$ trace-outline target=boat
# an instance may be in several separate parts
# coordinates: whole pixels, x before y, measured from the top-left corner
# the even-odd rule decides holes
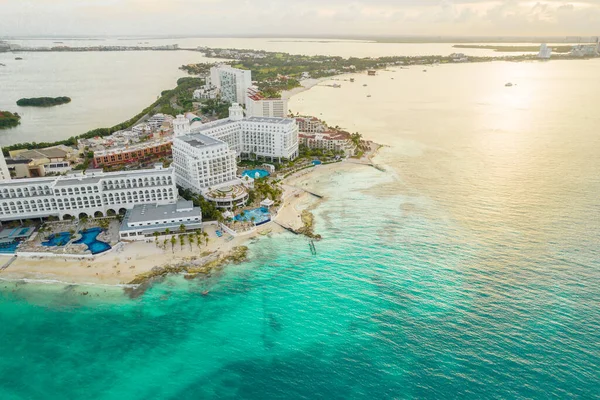
[[[371,95],[367,95],[367,98],[373,97]]]
[[[376,74],[376,70],[369,70],[368,73],[369,76],[375,76]]]
[[[427,69],[424,69],[423,72],[427,72]]]
[[[367,84],[363,84],[363,87],[369,86]]]
[[[16,57],[15,60],[22,60],[24,59],[20,57]]]
[[[350,78],[350,82],[355,82],[355,79],[354,78]]]
[[[5,64],[1,63],[0,62],[0,66],[7,66]]]
[[[505,87],[511,87],[514,85],[510,82],[509,82],[505,84]]]

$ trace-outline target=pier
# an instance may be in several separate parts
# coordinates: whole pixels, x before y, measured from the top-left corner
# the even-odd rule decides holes
[[[317,255],[317,253],[315,245],[313,240],[311,239],[309,242],[309,247],[312,255]]]

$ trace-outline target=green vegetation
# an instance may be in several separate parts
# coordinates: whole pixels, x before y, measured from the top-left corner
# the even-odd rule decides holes
[[[203,103],[203,105],[201,108],[202,113],[206,115],[212,115],[218,118],[224,118],[228,117],[229,113],[229,108],[232,103],[224,102],[218,99],[209,99]]]
[[[20,124],[20,118],[21,118],[17,113],[13,113],[6,111],[0,111],[0,129],[4,129],[14,127]]]
[[[54,142],[33,142],[21,143],[3,147],[4,154],[8,155],[8,151],[24,149],[36,149],[60,145],[77,146],[77,139],[107,136],[115,132],[129,128],[135,125],[142,118],[148,114],[153,114],[167,106],[170,106],[172,98],[176,98],[182,93],[191,91],[202,84],[203,80],[199,78],[185,77],[177,80],[177,87],[173,89],[163,91],[159,99],[130,119],[126,121],[109,128],[99,128],[86,132],[86,133],[63,140]]]
[[[18,100],[16,104],[19,106],[26,106],[45,107],[49,107],[64,104],[71,102],[71,98],[64,96],[60,97],[53,98],[49,97],[29,98],[23,98]]]
[[[186,200],[193,202],[194,206],[201,208],[202,214],[202,219],[206,221],[213,221],[218,220],[222,218],[221,213],[214,204],[208,201],[201,196],[194,193],[188,189],[185,189],[181,187],[178,187],[179,195]]]

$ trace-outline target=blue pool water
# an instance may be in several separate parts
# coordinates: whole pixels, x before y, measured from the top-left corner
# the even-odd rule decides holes
[[[15,242],[17,241],[14,242],[9,244],[5,244],[0,246],[0,254],[14,254],[19,244],[19,242]]]
[[[256,225],[266,222],[270,220],[270,215],[269,210],[265,207],[261,207],[256,209],[245,211],[244,215],[238,214],[233,218],[237,221],[252,221],[252,217],[256,218],[254,221]]]
[[[61,233],[54,234],[50,236],[49,237],[47,241],[43,242],[42,241],[42,245],[47,247],[60,246],[65,246],[69,241],[71,237],[70,233],[68,232],[59,232]]]
[[[270,175],[271,174],[267,171],[263,169],[254,169],[250,170],[247,170],[242,173],[242,176],[247,176],[253,179],[256,179],[257,175],[255,174],[258,174],[258,178],[264,178]]]
[[[110,250],[111,246],[107,243],[97,240],[97,236],[102,232],[102,228],[94,228],[79,232],[83,237],[73,243],[75,244],[79,244],[83,243],[87,245],[92,254],[98,254]]]
[[[316,165],[320,165],[323,163],[319,160],[313,160],[312,163],[313,165],[318,166]]]

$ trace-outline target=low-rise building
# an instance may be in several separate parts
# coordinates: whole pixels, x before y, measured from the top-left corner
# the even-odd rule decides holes
[[[268,98],[263,95],[257,87],[253,86],[248,89],[246,100],[246,116],[251,117],[260,117],[283,118],[287,117],[288,104],[288,100],[280,97],[274,98]]]
[[[162,139],[136,143],[136,144],[110,148],[98,151],[94,151],[94,155],[93,162],[94,168],[109,167],[113,167],[117,165],[124,165],[133,163],[148,162],[155,161],[161,157],[167,156],[171,154],[172,141],[172,137]]]
[[[311,133],[324,132],[328,130],[328,128],[324,122],[315,117],[305,116],[295,117],[296,123],[298,126],[299,132],[307,133]]]
[[[202,230],[202,215],[200,207],[195,207],[191,201],[180,200],[175,203],[163,205],[152,204],[136,205],[131,209],[127,211],[123,219],[119,232],[120,238],[126,240],[146,240],[153,237],[155,233],[165,234],[168,230],[173,233],[180,233],[181,225],[185,226],[186,231]]]
[[[356,152],[356,147],[351,140],[349,132],[337,131],[328,131],[330,132],[312,133],[299,132],[299,136],[300,144],[312,149],[317,149],[328,150],[336,152],[342,152],[347,156],[353,156]]]
[[[595,44],[579,45],[575,45],[569,54],[574,57],[591,57],[598,56],[600,53],[599,43],[593,43]]]
[[[216,99],[218,94],[218,91],[216,86],[207,84],[197,89],[193,92],[193,99],[196,100],[203,101],[205,100]]]
[[[72,169],[71,163],[77,160],[75,149],[65,146],[56,146],[44,149],[22,150],[10,151],[11,158],[5,161],[9,170],[12,178],[22,178],[43,177],[49,175],[57,175],[66,173]]]

